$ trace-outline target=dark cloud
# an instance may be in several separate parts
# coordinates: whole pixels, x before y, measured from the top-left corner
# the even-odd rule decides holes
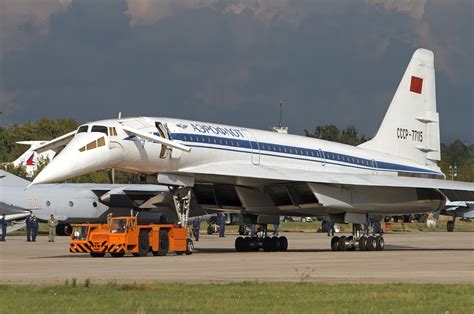
[[[109,1],[51,1],[44,1],[40,17],[16,8],[18,23],[13,19],[1,38],[4,43],[10,43],[14,34],[20,32],[25,43],[9,50],[2,45],[0,88],[2,95],[9,95],[10,110],[2,118],[4,123],[20,122],[41,117],[72,117],[82,121],[113,117],[120,111],[125,115],[169,116],[212,121],[268,129],[278,121],[278,102],[284,101],[284,121],[295,134],[319,124],[333,123],[343,127],[351,123],[368,136],[374,135],[413,51],[420,46],[434,50],[437,70],[438,109],[441,113],[442,139],[448,141],[457,138],[470,142],[474,142],[472,125],[473,111],[472,78],[473,60],[472,1],[458,1],[447,4],[441,1],[282,1],[156,1],[147,0]]]

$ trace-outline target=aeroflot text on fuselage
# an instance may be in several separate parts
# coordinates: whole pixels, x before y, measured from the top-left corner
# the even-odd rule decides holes
[[[206,134],[216,134],[216,135],[220,134],[226,136],[232,136],[238,138],[245,138],[241,130],[233,128],[217,127],[203,124],[191,123],[193,130],[199,133]]]

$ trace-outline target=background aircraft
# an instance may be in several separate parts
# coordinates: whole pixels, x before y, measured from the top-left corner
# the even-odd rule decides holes
[[[151,219],[158,220],[162,214],[166,215],[170,221],[176,220],[176,214],[173,207],[168,187],[160,185],[93,184],[41,184],[26,190],[26,188],[31,182],[13,175],[0,169],[0,214],[4,213],[8,215],[9,220],[19,221],[31,213],[41,221],[47,221],[52,213],[60,222],[57,228],[57,233],[63,235],[70,227],[70,223],[97,222],[105,222],[107,213],[115,215],[129,215],[131,207],[141,211],[140,216],[144,219]],[[204,214],[195,206],[192,214]]]
[[[474,184],[447,181],[436,164],[440,160],[439,120],[436,105],[434,58],[432,51],[418,49],[414,54],[400,83],[376,136],[371,140],[356,147],[307,137],[202,122],[165,118],[144,117],[98,121],[82,125],[78,129],[39,146],[37,152],[65,147],[35,179],[32,184],[57,181],[106,168],[116,168],[145,174],[148,182],[170,185],[179,220],[186,224],[192,194],[202,204],[233,209],[242,213],[243,222],[277,223],[279,215],[299,216],[328,215],[333,222],[353,223],[355,227],[351,237],[333,237],[331,247],[335,250],[384,248],[383,237],[365,238],[360,232],[360,226],[366,222],[368,215],[395,215],[439,211],[447,200],[474,200]],[[244,243],[238,238],[235,245],[237,250],[254,243]],[[278,238],[266,241],[268,245],[278,246]]]

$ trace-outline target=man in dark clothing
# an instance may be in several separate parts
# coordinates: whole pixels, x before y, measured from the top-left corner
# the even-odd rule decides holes
[[[218,213],[217,216],[218,214],[219,230],[219,237],[224,237],[225,235],[225,215],[222,213]]]
[[[0,223],[2,230],[2,232],[1,241],[5,241],[5,239],[7,231],[7,223],[6,216],[7,215],[3,214],[1,220],[0,218]]]
[[[202,218],[199,217],[195,218],[192,224],[192,227],[193,235],[195,239],[195,241],[199,241],[200,227],[201,223],[201,219]]]
[[[32,217],[30,214],[26,219],[25,224],[26,222],[26,230],[27,238],[27,242],[31,242],[31,231]]]
[[[33,216],[31,222],[31,230],[32,242],[36,242],[36,238],[38,233],[39,225],[39,224],[35,216]]]

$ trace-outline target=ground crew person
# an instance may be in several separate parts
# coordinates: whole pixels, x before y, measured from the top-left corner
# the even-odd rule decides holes
[[[31,242],[31,227],[32,217],[30,214],[26,219],[25,221],[26,225],[27,242]]]
[[[279,234],[279,228],[280,224],[278,223],[279,224],[274,224],[274,229],[273,234],[274,236],[278,236]]]
[[[36,242],[36,238],[38,233],[39,225],[38,221],[37,220],[36,216],[33,216],[30,223],[31,234],[31,238],[32,242]]]
[[[0,218],[0,223],[2,230],[2,232],[1,241],[5,241],[5,239],[7,231],[7,223],[6,216],[7,215],[3,214],[1,220]]]
[[[49,241],[47,242],[54,242],[55,233],[55,229],[58,224],[58,221],[54,218],[53,214],[51,214],[47,224],[48,224],[49,230]]]
[[[201,223],[201,219],[202,218],[198,217],[193,221],[192,225],[192,229],[193,235],[195,239],[195,241],[199,241],[200,227]]]
[[[219,229],[220,227],[219,233],[219,237],[224,237],[225,235],[225,215],[222,213],[218,213],[217,216],[218,214]]]

